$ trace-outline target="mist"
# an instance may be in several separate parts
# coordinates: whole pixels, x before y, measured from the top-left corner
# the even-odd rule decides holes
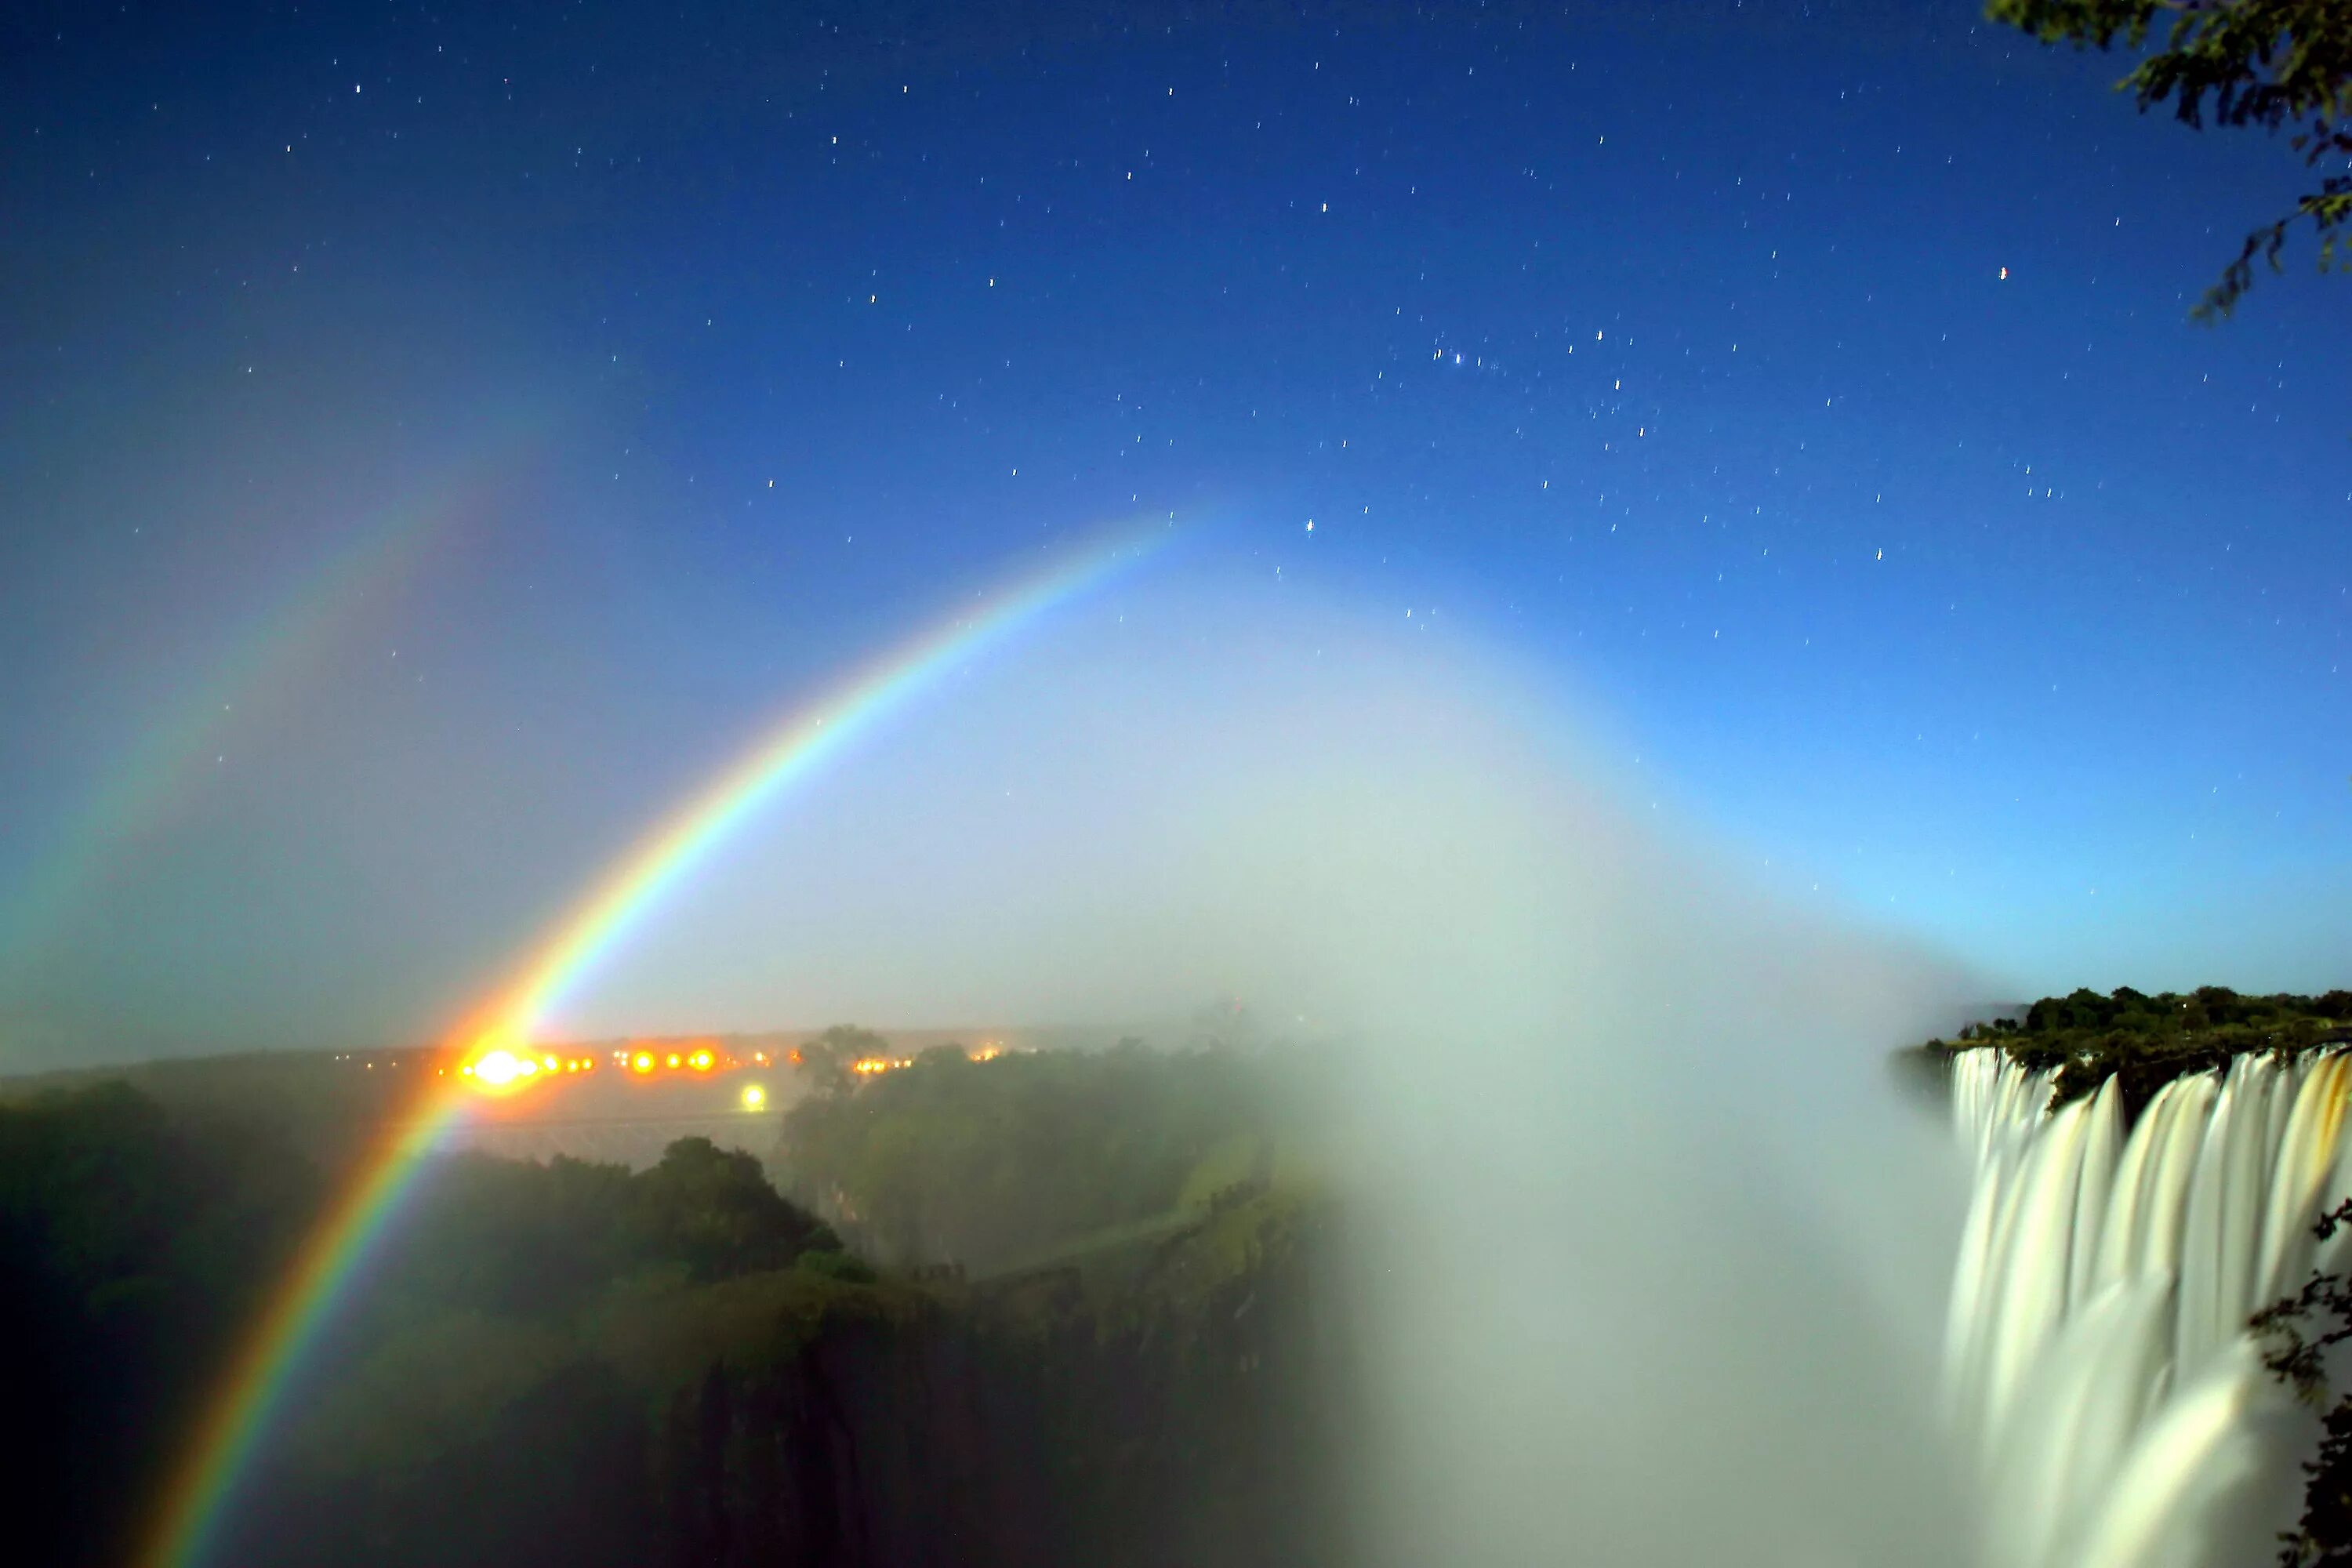
[[[577,1034],[851,1017],[888,1026],[979,1019],[1173,1030],[1203,1001],[1234,998],[1267,1038],[1331,1046],[1343,1064],[1332,1174],[1349,1214],[1341,1292],[1369,1382],[1352,1523],[1368,1563],[1512,1563],[1552,1559],[1798,1563],[1962,1561],[1967,1546],[1928,1392],[1963,1180],[1940,1127],[1897,1097],[1888,1051],[1949,1025],[1986,984],[1948,956],[1842,914],[1791,868],[1769,882],[1759,860],[1652,802],[1624,752],[1560,685],[1538,681],[1475,629],[1193,568],[1158,574],[1056,616],[1008,652],[963,668],[821,781],[771,810],[576,997],[566,1023]]]

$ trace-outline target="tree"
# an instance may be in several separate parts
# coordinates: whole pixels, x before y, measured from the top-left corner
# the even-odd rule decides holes
[[[739,1151],[720,1151],[706,1137],[689,1137],[671,1142],[658,1166],[631,1180],[635,1190],[633,1220],[646,1250],[656,1257],[685,1263],[695,1280],[709,1281],[755,1270],[785,1268],[805,1250],[839,1250],[840,1243],[829,1227],[778,1194],[767,1182],[757,1159]]]
[[[128,1555],[126,1500],[155,1481],[170,1439],[324,1196],[319,1175],[275,1128],[207,1117],[175,1122],[155,1100],[118,1081],[0,1106],[0,1408],[7,1411],[8,1436],[0,1440],[0,1504],[10,1521],[12,1560],[70,1565],[121,1561]]]
[[[2326,1373],[2328,1352],[2352,1338],[2352,1292],[2342,1275],[2315,1271],[2299,1291],[2254,1314],[2248,1326],[2265,1342],[2265,1366],[2321,1416],[2323,1434],[2316,1452],[2303,1467],[2306,1479],[2304,1512],[2295,1531],[2281,1534],[2280,1568],[2342,1568],[2352,1563],[2352,1394],[2338,1395],[2331,1405]],[[2352,1199],[2318,1220],[2314,1232],[2324,1242],[2352,1218]]]
[[[2119,39],[2133,51],[2146,49],[2161,16],[2169,16],[2163,41],[2116,85],[2134,91],[2140,110],[2168,103],[2178,120],[2200,130],[2208,123],[2289,133],[2289,144],[2315,172],[2325,163],[2341,170],[2352,162],[2352,128],[2344,124],[2352,102],[2352,0],[1989,0],[1988,16],[2051,42],[2109,50]],[[2252,284],[2257,257],[2275,271],[2291,228],[2307,220],[2319,243],[2318,268],[2324,272],[2352,265],[2352,248],[2338,231],[2352,216],[2352,172],[2327,173],[2286,214],[2248,234],[2240,251],[2191,313],[2207,323],[2229,314]]]
[[[823,1095],[845,1092],[856,1084],[855,1064],[864,1060],[885,1058],[890,1054],[887,1037],[872,1030],[851,1025],[835,1025],[792,1052],[790,1061],[808,1078],[814,1091]]]

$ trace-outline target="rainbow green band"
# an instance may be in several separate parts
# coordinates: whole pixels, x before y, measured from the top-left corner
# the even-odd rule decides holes
[[[467,1048],[528,1039],[550,1009],[733,830],[950,668],[993,646],[1041,614],[1146,557],[1163,534],[1126,538],[1061,562],[1042,575],[898,649],[821,701],[796,710],[726,771],[640,838],[568,912],[514,981],[459,1037]],[[252,1459],[273,1427],[289,1389],[357,1268],[391,1222],[423,1162],[472,1100],[454,1077],[431,1085],[415,1116],[404,1118],[360,1163],[360,1173],[316,1226],[221,1381],[171,1479],[140,1562],[143,1568],[199,1568],[215,1542]]]

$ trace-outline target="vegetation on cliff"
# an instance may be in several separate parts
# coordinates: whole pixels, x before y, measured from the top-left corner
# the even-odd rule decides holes
[[[2264,1345],[2266,1367],[2319,1417],[2321,1430],[2315,1451],[2302,1464],[2305,1479],[2304,1510],[2294,1531],[2281,1532],[2280,1568],[2344,1568],[2352,1563],[2352,1393],[2331,1388],[2326,1373],[2334,1348],[2352,1339],[2352,1285],[2341,1272],[2315,1270],[2300,1290],[2254,1315],[2249,1325]],[[2352,1220],[2352,1198],[2320,1217],[2314,1229],[2323,1243]]]
[[[2221,1068],[2240,1055],[2264,1050],[2298,1050],[2352,1040],[2352,991],[2333,990],[2316,997],[2291,994],[2249,995],[2210,984],[2187,994],[2146,994],[2123,986],[2105,995],[2086,989],[2035,1001],[2021,1017],[1999,1017],[1963,1027],[1957,1040],[1933,1039],[1916,1049],[1925,1061],[1939,1064],[1962,1048],[1998,1048],[2033,1071],[2057,1070],[2053,1108],[2091,1093],[2111,1078],[2118,1079],[2126,1120],[2132,1119],[2163,1084],[2190,1073]]]

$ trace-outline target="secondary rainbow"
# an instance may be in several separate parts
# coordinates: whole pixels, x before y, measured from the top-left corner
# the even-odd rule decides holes
[[[1040,615],[1147,557],[1165,533],[1125,537],[1056,562],[1050,569],[907,644],[776,725],[731,765],[637,840],[560,920],[510,983],[458,1033],[457,1042],[470,1053],[529,1040],[548,1012],[730,833],[952,667],[987,650]],[[244,1476],[346,1285],[394,1215],[422,1161],[469,1104],[471,1093],[452,1079],[430,1079],[414,1115],[401,1118],[357,1165],[358,1175],[313,1230],[205,1406],[165,1491],[138,1562],[145,1568],[196,1568],[205,1561]]]
[[[484,418],[479,437],[416,492],[353,522],[308,571],[293,574],[277,595],[208,660],[194,660],[203,670],[142,731],[73,811],[41,837],[45,847],[16,889],[0,901],[0,959],[27,952],[77,917],[112,866],[203,784],[236,726],[285,707],[312,684],[320,664],[365,621],[367,607],[394,595],[423,566],[442,536],[478,510],[488,493],[531,453],[548,419],[536,409],[515,409]]]

